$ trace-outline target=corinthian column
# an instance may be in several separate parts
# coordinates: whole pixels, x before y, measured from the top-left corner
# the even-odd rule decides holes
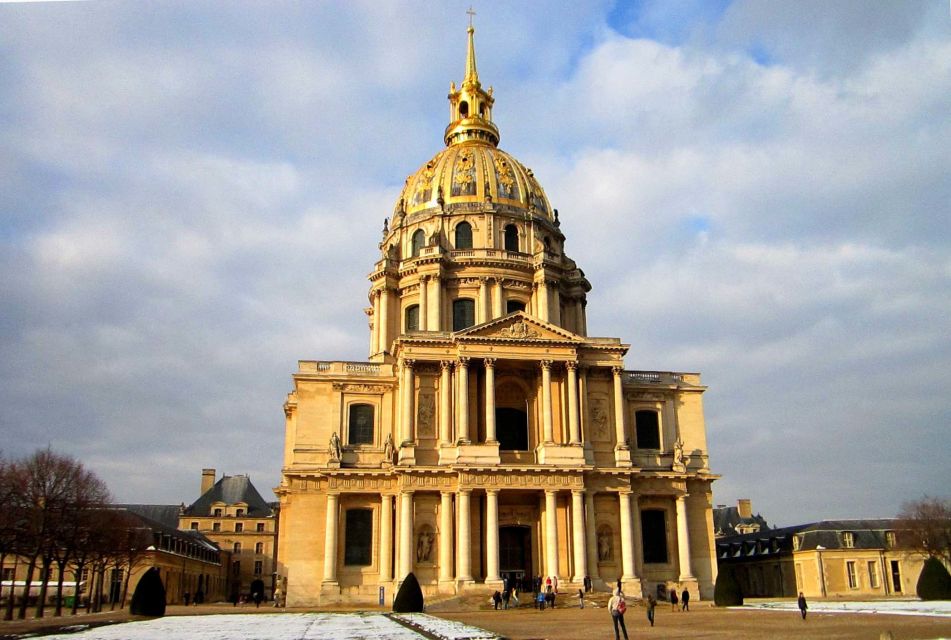
[[[479,294],[478,317],[478,323],[483,323],[487,321],[489,309],[488,286],[488,278],[484,277],[480,277]]]
[[[585,495],[585,534],[589,576],[593,581],[600,577],[599,572],[597,550],[596,527],[594,503],[594,496],[592,491],[588,491]]]
[[[408,359],[403,360],[402,403],[402,419],[401,423],[402,427],[401,440],[402,445],[414,442],[413,425],[414,393],[414,376],[413,372],[414,360]]]
[[[619,495],[622,561],[622,580],[626,581],[636,579],[636,573],[634,565],[634,554],[632,530],[631,507],[631,493],[627,491],[621,491]]]
[[[471,582],[473,578],[471,572],[471,548],[470,497],[471,491],[467,489],[460,489],[457,495],[457,505],[458,519],[457,556],[456,560],[457,568],[457,580],[461,582]]]
[[[556,513],[557,503],[557,492],[554,490],[545,490],[545,519],[546,523],[545,530],[546,570],[548,576],[558,576],[558,554],[557,521]]]
[[[468,423],[469,412],[468,403],[469,398],[468,371],[469,357],[460,357],[456,370],[458,378],[457,401],[457,440],[461,439],[466,442],[470,442]]]
[[[419,315],[419,331],[428,331],[428,276],[421,276],[419,282]]]
[[[542,371],[542,400],[543,422],[543,438],[545,444],[550,444],[554,442],[553,437],[553,424],[552,411],[551,388],[551,369],[552,361],[548,360],[542,360],[540,364]]]
[[[578,388],[577,373],[577,362],[570,361],[566,362],[568,391],[568,415],[570,439],[569,441],[571,445],[581,445],[581,434],[579,418]]]
[[[484,360],[485,368],[485,415],[486,443],[493,443],[497,442],[496,428],[495,401],[495,377],[494,372],[495,358],[487,358]]]
[[[587,566],[585,525],[584,522],[584,502],[585,490],[572,490],[572,520],[573,540],[574,562],[574,575],[573,580],[580,583],[588,573]]]
[[[680,580],[682,581],[693,578],[691,565],[689,531],[687,519],[686,500],[687,494],[677,496],[676,506],[678,537],[678,551],[680,570]]]
[[[325,532],[324,557],[324,570],[323,581],[326,583],[335,583],[337,580],[337,539],[339,504],[339,495],[336,493],[327,493]]]
[[[493,281],[492,304],[492,319],[500,317],[504,314],[503,308],[502,291],[502,278],[495,278]]]
[[[549,321],[549,302],[547,282],[543,281],[538,283],[537,294],[537,309],[539,318],[544,321]]]
[[[486,582],[502,580],[499,574],[499,543],[498,508],[498,490],[490,489],[486,491],[486,548]]]
[[[383,350],[380,346],[381,342],[380,338],[381,324],[381,299],[380,292],[377,290],[372,293],[373,303],[373,326],[371,342],[371,351],[373,355]]]
[[[612,367],[613,379],[613,392],[615,404],[615,420],[617,448],[627,448],[627,442],[625,424],[625,416],[623,392],[621,375],[623,371],[623,367]]]
[[[440,444],[445,445],[450,445],[452,440],[451,429],[452,422],[451,405],[451,375],[452,361],[444,360],[440,362],[441,369],[440,392]]]
[[[413,571],[413,552],[414,548],[413,541],[413,492],[407,491],[400,494],[400,534],[399,555],[400,563],[398,577],[400,581],[404,580],[409,573]]]
[[[393,545],[392,534],[393,529],[392,512],[392,506],[393,496],[388,494],[382,494],[381,499],[380,522],[380,542],[379,546],[380,568],[380,582],[387,582],[392,581],[393,577],[392,562],[392,550]]]
[[[453,538],[453,520],[452,493],[447,491],[441,492],[440,519],[439,548],[439,578],[441,582],[447,581],[451,581],[453,576],[452,554]]]
[[[442,299],[441,276],[437,274],[432,276],[433,287],[432,314],[432,322],[427,325],[431,331],[442,331]]]

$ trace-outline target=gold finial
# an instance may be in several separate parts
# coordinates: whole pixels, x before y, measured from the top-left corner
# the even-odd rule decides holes
[[[475,12],[471,6],[467,12],[469,16],[469,26],[467,30],[468,36],[468,44],[465,76],[463,83],[478,86],[479,82],[476,64],[474,42],[474,28],[472,25],[472,20]]]

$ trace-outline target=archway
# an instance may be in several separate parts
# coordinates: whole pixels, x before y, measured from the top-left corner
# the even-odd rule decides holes
[[[511,525],[499,527],[499,543],[500,571],[503,577],[509,578],[510,584],[521,584],[523,580],[531,578],[533,574],[532,562],[531,527],[524,525]]]

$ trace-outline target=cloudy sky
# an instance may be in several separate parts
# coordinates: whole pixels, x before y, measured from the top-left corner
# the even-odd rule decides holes
[[[661,1],[477,3],[476,40],[481,79],[494,87],[502,147],[533,168],[561,216],[569,250],[594,285],[588,304],[590,333],[629,341],[628,369],[701,371],[708,386],[706,409],[716,503],[747,497],[770,522],[783,525],[823,518],[890,516],[909,498],[948,493],[951,422],[951,22],[948,2]],[[279,483],[284,401],[298,359],[364,359],[367,351],[366,292],[383,218],[389,216],[405,178],[441,148],[449,83],[463,78],[467,2],[65,2],[0,4],[0,447],[9,457],[47,446],[77,456],[102,476],[120,501],[179,503],[197,499],[201,467],[249,474],[263,494]]]

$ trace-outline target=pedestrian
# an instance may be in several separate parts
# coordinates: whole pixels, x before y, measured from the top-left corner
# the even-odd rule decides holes
[[[512,595],[510,590],[506,589],[502,592],[503,609],[508,610],[510,601]]]
[[[204,598],[204,594],[203,589],[199,588],[195,595],[194,601],[194,605],[197,606],[203,603]]]
[[[678,598],[677,592],[675,588],[670,588],[669,596],[672,608],[672,611],[677,612]]]
[[[259,608],[264,596],[262,591],[256,591],[253,595],[253,599],[257,608]]]
[[[685,587],[682,592],[681,597],[682,611],[689,611],[689,601],[690,595],[688,590]]]
[[[540,610],[544,610],[545,608],[546,596],[544,592],[539,591],[536,600],[536,608]]]
[[[578,596],[580,605],[580,609],[584,609],[584,590],[579,588],[578,592]]]
[[[280,601],[282,596],[282,592],[279,586],[275,588],[274,595],[274,608],[280,607]]]
[[[617,589],[612,597],[609,601],[608,606],[613,621],[615,634],[615,640],[620,640],[619,627],[623,631],[624,639],[629,640],[624,621],[624,615],[626,611],[626,603],[623,591]]]
[[[798,607],[801,613],[802,620],[806,620],[807,610],[807,604],[806,599],[803,592],[800,592],[797,601]]]
[[[191,595],[189,591],[185,591],[184,594],[184,604],[185,606],[189,606],[191,601]]]
[[[647,617],[650,623],[650,627],[654,626],[655,613],[655,609],[657,601],[653,594],[648,594],[647,598],[646,609]]]
[[[502,601],[502,597],[500,592],[497,590],[492,594],[492,599],[494,606],[494,610],[498,610],[500,605]]]
[[[585,575],[583,582],[585,591],[587,593],[591,592],[592,586],[592,582],[590,576]]]

